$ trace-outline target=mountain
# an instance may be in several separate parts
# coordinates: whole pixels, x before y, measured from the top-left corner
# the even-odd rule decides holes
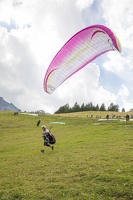
[[[16,111],[14,112],[22,111],[19,109],[11,103],[6,102],[3,98],[4,97],[0,97],[0,111]]]

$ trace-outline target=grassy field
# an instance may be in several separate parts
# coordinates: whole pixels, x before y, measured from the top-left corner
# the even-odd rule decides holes
[[[0,112],[0,139],[1,143],[0,148],[0,199],[3,200],[72,200],[133,200],[133,121],[129,121],[127,125],[125,121],[115,120],[107,120],[99,121],[95,117],[91,118],[85,117],[93,114],[90,112],[79,113],[79,117],[76,117],[78,113],[58,115],[41,115],[37,117],[28,115],[20,114],[14,116],[12,112]],[[53,151],[48,147],[43,155],[40,151],[43,147],[43,140],[41,132],[41,127],[44,123],[49,129],[51,125],[49,122],[63,122],[66,124],[60,124],[56,123],[52,125],[52,131],[56,137],[57,142],[55,145],[55,150]],[[105,112],[97,113],[93,113],[94,116],[99,115],[105,118],[106,114]],[[41,123],[39,127],[36,126],[37,120],[41,118]]]

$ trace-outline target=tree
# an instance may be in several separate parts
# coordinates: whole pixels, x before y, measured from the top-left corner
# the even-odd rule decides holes
[[[125,112],[125,108],[122,108],[122,112]]]
[[[65,104],[65,105],[60,107],[55,113],[55,114],[60,113],[67,113],[74,112],[89,111],[106,111],[106,108],[104,103],[102,103],[100,107],[99,107],[98,103],[95,107],[92,103],[92,102],[89,103],[85,105],[84,102],[81,106],[76,102],[73,107],[70,107],[69,104]],[[118,105],[114,105],[112,102],[108,108],[108,111],[114,111],[118,112],[119,111],[119,107]],[[122,112],[125,112],[125,110],[126,109],[122,108]]]
[[[103,102],[102,105],[100,107],[100,111],[106,111],[106,108]]]
[[[80,107],[77,103],[77,101],[72,108],[72,112],[79,112],[80,111]]]
[[[86,111],[93,111],[93,107],[94,107],[91,101],[90,103],[86,104],[85,108],[86,106]]]
[[[65,104],[65,105],[59,108],[55,113],[55,114],[60,113],[66,113],[70,112],[70,108],[69,104]]]
[[[85,107],[84,102],[81,106],[81,110],[80,108],[81,111],[85,111]]]
[[[112,102],[108,108],[108,111],[114,111],[118,112],[119,110],[119,106],[118,105],[114,105]]]
[[[99,105],[97,103],[96,107],[96,111],[99,111]]]

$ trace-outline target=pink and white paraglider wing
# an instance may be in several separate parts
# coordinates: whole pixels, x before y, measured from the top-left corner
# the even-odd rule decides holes
[[[111,30],[104,26],[100,25],[93,25],[82,30],[77,33],[66,42],[65,44],[56,55],[53,59],[49,66],[45,75],[44,82],[44,90],[49,94],[53,93],[56,88],[60,85],[67,79],[75,73],[84,67],[89,63],[102,54],[106,52],[111,51],[117,50],[117,51],[121,52],[121,48],[120,43],[118,39],[113,33]]]

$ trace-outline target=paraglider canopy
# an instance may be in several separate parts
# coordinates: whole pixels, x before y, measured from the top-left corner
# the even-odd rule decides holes
[[[67,79],[85,66],[99,56],[109,51],[113,51],[117,50],[117,51],[121,52],[121,46],[119,40],[112,31],[108,28],[102,25],[94,25],[86,28],[80,31],[70,38],[54,57],[47,70],[44,79],[44,91],[50,94],[54,92],[56,88],[60,85]]]

